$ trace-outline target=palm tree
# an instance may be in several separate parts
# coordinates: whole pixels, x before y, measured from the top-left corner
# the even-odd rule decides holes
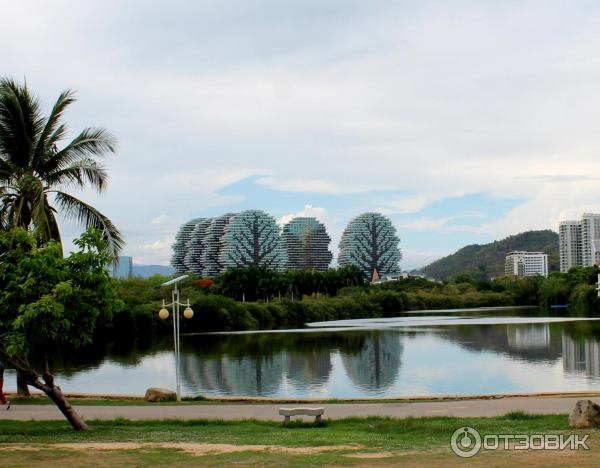
[[[39,241],[44,243],[50,240],[61,240],[56,216],[58,212],[86,228],[96,228],[102,231],[112,254],[116,256],[124,244],[121,234],[109,219],[93,207],[65,191],[69,188],[83,188],[90,186],[100,192],[106,188],[108,177],[104,166],[97,161],[108,153],[115,153],[116,140],[106,130],[99,128],[86,128],[70,142],[59,146],[66,137],[67,129],[62,120],[64,111],[76,100],[73,91],[65,91],[59,96],[48,117],[42,115],[39,102],[29,91],[26,84],[20,85],[8,78],[1,78],[0,83],[0,227],[6,229],[12,226],[20,226],[32,229]]]

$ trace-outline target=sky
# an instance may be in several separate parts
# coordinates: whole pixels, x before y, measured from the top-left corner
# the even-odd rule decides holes
[[[110,176],[109,189],[100,195],[87,190],[77,195],[101,209],[120,229],[128,242],[123,252],[140,264],[168,264],[175,232],[188,219],[253,208],[262,209],[282,222],[294,215],[316,216],[329,228],[334,255],[344,226],[355,216],[366,211],[378,211],[391,217],[401,239],[402,269],[415,269],[470,243],[484,243],[531,229],[557,229],[559,220],[580,217],[584,211],[600,212],[600,3],[593,1],[428,1],[300,0],[138,1],[0,0],[0,75],[25,80],[47,110],[63,89],[76,89],[79,100],[65,116],[72,136],[86,126],[105,126],[119,141],[118,152],[106,160]],[[79,228],[64,222],[61,229],[68,249]]]

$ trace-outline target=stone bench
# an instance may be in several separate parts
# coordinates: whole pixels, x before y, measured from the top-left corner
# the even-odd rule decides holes
[[[301,415],[308,416],[315,416],[315,422],[317,423],[321,422],[321,417],[324,413],[324,407],[296,407],[294,408],[279,408],[279,415],[285,416],[284,423],[290,423],[290,416],[297,416]]]

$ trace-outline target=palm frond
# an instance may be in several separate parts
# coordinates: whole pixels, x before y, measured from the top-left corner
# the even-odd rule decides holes
[[[5,155],[16,167],[25,168],[29,166],[31,161],[33,144],[43,127],[43,120],[41,116],[39,102],[30,94],[26,85],[20,85],[8,78],[1,78],[0,83],[0,154]]]
[[[101,192],[105,189],[108,181],[108,175],[104,166],[89,158],[85,158],[77,162],[70,166],[47,175],[44,180],[45,184],[50,188],[59,185],[73,185],[79,187],[84,187],[88,183],[94,188]]]
[[[58,151],[50,158],[46,161],[40,169],[40,174],[44,175],[62,169],[78,162],[84,159],[92,159],[103,156],[109,152],[114,154],[116,147],[116,140],[107,130],[100,128],[86,128],[66,146],[62,149]]]
[[[0,159],[0,184],[9,181],[12,177],[14,175],[15,171],[14,167],[10,164],[10,162],[3,159]]]
[[[43,130],[39,135],[35,144],[35,148],[32,163],[33,168],[40,166],[40,164],[48,155],[53,153],[53,147],[56,143],[65,133],[66,127],[60,123],[60,121],[67,107],[71,104],[76,101],[74,92],[67,90],[60,94],[47,119]]]
[[[78,199],[66,193],[58,191],[55,199],[57,205],[64,215],[69,219],[76,222],[84,228],[95,228],[102,231],[104,239],[107,241],[109,250],[112,256],[116,258],[124,246],[125,242],[120,232],[109,219],[93,207]]]

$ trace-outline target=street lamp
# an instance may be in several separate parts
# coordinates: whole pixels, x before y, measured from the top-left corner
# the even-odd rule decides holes
[[[160,319],[165,320],[170,316],[167,307],[172,306],[173,312],[173,322],[174,346],[176,365],[176,387],[177,401],[181,402],[180,387],[180,310],[180,306],[186,306],[183,315],[186,319],[191,319],[193,316],[193,310],[191,309],[189,299],[188,300],[186,305],[179,302],[179,296],[178,283],[188,277],[188,275],[184,275],[165,282],[160,286],[169,286],[174,285],[174,288],[172,292],[172,302],[167,305],[163,299],[162,307],[158,314]]]

